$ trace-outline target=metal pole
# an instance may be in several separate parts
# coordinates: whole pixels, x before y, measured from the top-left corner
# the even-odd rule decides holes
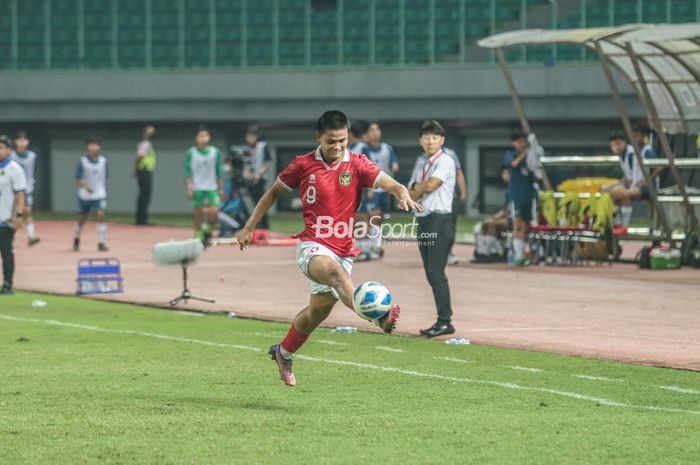
[[[240,46],[241,54],[240,63],[241,67],[246,68],[248,64],[248,30],[247,32],[248,24],[248,7],[247,0],[242,0],[241,5],[240,25],[241,29],[241,41]]]
[[[217,13],[216,10],[216,0],[210,0],[209,5],[209,68],[216,68],[217,54],[217,48],[216,39],[217,35],[216,18]]]
[[[336,31],[337,36],[336,37],[337,41],[336,46],[336,57],[337,65],[344,65],[344,0],[338,0],[336,7],[336,22],[337,26]]]
[[[369,63],[374,66],[376,59],[376,0],[371,0],[370,3],[369,36]]]
[[[684,181],[677,169],[674,162],[674,156],[662,125],[657,109],[652,100],[646,80],[641,70],[639,60],[630,42],[626,42],[625,47],[633,65],[644,98],[647,102],[647,106],[652,124],[661,145],[662,150],[668,161],[670,171],[677,184],[682,198],[682,202],[691,221],[691,226],[695,233],[700,233],[700,226],[692,206],[690,205]],[[645,174],[647,169],[644,169]]]
[[[529,134],[531,130],[529,123],[523,111],[520,98],[518,94],[511,75],[504,58],[501,48],[496,48],[496,54],[503,76],[508,88],[518,117],[520,121],[521,128],[524,132]],[[552,187],[548,177],[543,166],[542,169],[543,176],[542,181],[544,186],[547,191],[551,191]]]
[[[500,68],[509,91],[516,111],[517,116],[520,121],[521,128],[525,133],[530,133],[531,131],[529,123],[524,114],[519,96],[516,89],[511,75],[504,58],[501,48],[496,48],[496,54]]]
[[[118,68],[119,64],[118,59],[118,4],[117,0],[112,0],[111,5],[111,60],[112,68]]]
[[[78,68],[84,68],[85,48],[85,19],[84,6],[85,8],[84,0],[79,0],[77,5],[78,25],[77,37],[78,35]]]
[[[280,39],[279,35],[280,27],[280,7],[279,2],[275,1],[273,5],[273,24],[272,28],[273,54],[272,60],[274,68],[279,66],[280,48]]]
[[[45,25],[44,32],[45,67],[50,70],[51,66],[51,58],[52,53],[51,34],[51,20],[52,22],[51,4],[49,0],[45,0],[44,3]]]
[[[177,5],[178,9],[178,68],[185,68],[185,34],[186,30],[185,9],[184,0],[179,0]]]
[[[18,0],[13,0],[11,6],[11,20],[12,24],[11,39],[11,57],[12,65],[13,69],[17,69],[18,65],[18,36]]]
[[[435,21],[435,0],[431,0],[429,4],[429,36],[428,40],[429,50],[429,54],[428,59],[430,64],[435,63],[435,44],[436,40]]]
[[[311,61],[311,10],[311,5],[310,0],[305,1],[305,10],[304,25],[305,35],[304,39],[305,59],[305,65],[310,67]]]
[[[656,190],[653,185],[648,169],[644,164],[640,148],[635,140],[631,124],[623,103],[616,83],[607,58],[604,54],[599,41],[595,41],[595,49],[601,63],[604,73],[612,94],[614,102],[627,137],[634,149],[636,159],[640,165],[644,176],[653,206],[657,210],[659,219],[663,230],[666,235],[668,240],[671,240],[672,233],[669,227],[665,215],[658,202]]]
[[[405,16],[406,12],[406,0],[400,0],[399,11],[399,64],[404,65],[406,61],[406,45],[405,41],[406,35],[406,20]]]
[[[459,62],[463,64],[466,60],[466,0],[460,0],[459,9]],[[405,11],[405,1],[402,0],[402,5]],[[405,31],[402,29],[402,36],[405,35]]]
[[[145,28],[145,60],[147,69],[151,69],[153,66],[153,21],[152,0],[146,0],[145,5],[145,19],[146,23]]]

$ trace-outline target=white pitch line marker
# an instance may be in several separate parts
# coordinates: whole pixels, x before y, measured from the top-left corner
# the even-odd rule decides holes
[[[296,355],[297,359],[329,364],[333,364],[388,373],[395,373],[403,375],[427,379],[432,379],[469,384],[487,385],[507,389],[544,393],[585,401],[611,407],[696,415],[700,416],[700,410],[694,410],[673,408],[639,404],[633,404],[567,391],[549,388],[527,386],[493,380],[458,377],[402,369],[394,367],[331,359],[326,359],[302,355]],[[11,321],[50,325],[113,334],[125,334],[171,341],[255,352],[259,354],[266,353],[262,349],[243,345],[229,344],[203,340],[184,338],[131,330],[114,329],[64,322],[56,320],[47,320],[17,317],[0,314],[0,319]]]
[[[448,357],[434,356],[433,359],[461,363],[471,363],[474,361],[470,360],[457,358],[452,357]]]
[[[504,367],[512,369],[514,370],[530,372],[541,372],[544,370],[537,368],[533,368],[518,366],[506,366]]]
[[[679,386],[665,385],[660,385],[655,387],[670,391],[687,394],[693,394],[695,395],[700,394],[700,391],[694,389],[678,387]]]
[[[313,340],[313,342],[321,343],[323,344],[341,346],[346,346],[350,344],[343,342],[339,342],[331,340],[315,339],[317,340]]]
[[[389,352],[398,353],[402,353],[407,352],[403,349],[401,349],[383,346],[375,346],[375,349]]]
[[[576,378],[588,380],[598,381],[611,382],[622,382],[623,380],[621,379],[604,377],[585,375],[572,375]]]

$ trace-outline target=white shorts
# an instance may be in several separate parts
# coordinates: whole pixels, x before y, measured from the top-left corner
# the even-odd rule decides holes
[[[316,282],[309,276],[308,271],[309,264],[312,258],[316,256],[327,256],[331,258],[342,265],[343,268],[350,276],[353,262],[351,257],[340,257],[325,246],[312,241],[302,241],[297,244],[296,255],[296,259],[297,265],[301,272],[309,279],[310,285],[310,294],[331,293],[335,299],[339,300],[339,296],[336,290],[329,286]]]

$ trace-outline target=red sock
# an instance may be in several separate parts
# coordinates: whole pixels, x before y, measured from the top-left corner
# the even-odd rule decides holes
[[[309,337],[309,334],[304,334],[296,330],[293,323],[287,335],[280,345],[288,352],[293,353],[297,351],[306,341]]]

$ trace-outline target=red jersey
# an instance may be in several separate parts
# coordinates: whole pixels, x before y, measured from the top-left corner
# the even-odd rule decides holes
[[[302,200],[305,229],[297,237],[302,240],[314,241],[327,247],[339,256],[356,256],[360,251],[354,247],[354,217],[361,200],[362,188],[376,188],[384,172],[365,156],[347,151],[340,162],[330,165],[324,161],[319,149],[297,157],[279,174],[278,180],[288,192],[299,187]]]

